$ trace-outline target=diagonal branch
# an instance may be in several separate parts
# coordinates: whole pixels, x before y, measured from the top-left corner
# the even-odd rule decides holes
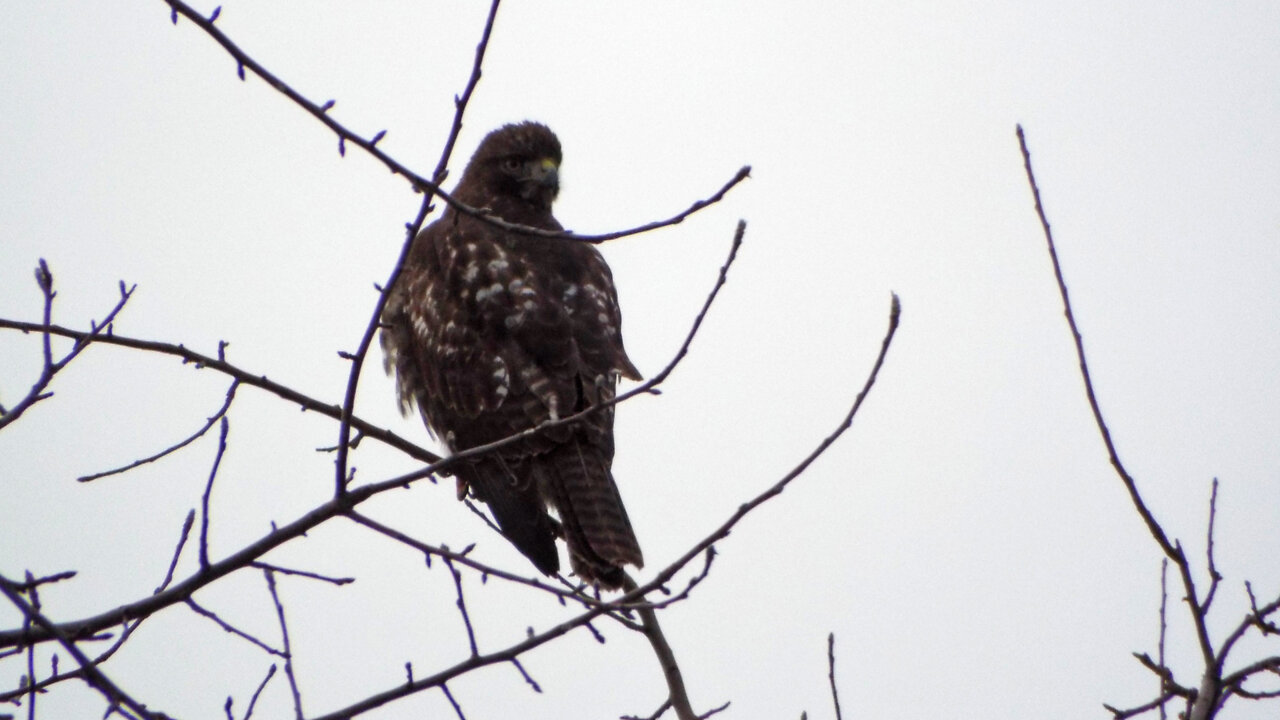
[[[235,59],[242,79],[244,68],[249,70],[321,122],[338,136],[340,152],[344,154],[347,143],[356,145],[390,169],[392,173],[405,177],[417,191],[441,198],[458,212],[475,217],[507,230],[524,234],[597,243],[643,233],[655,229],[678,224],[690,215],[721,200],[728,190],[749,177],[750,167],[745,166],[719,191],[707,199],[697,201],[687,209],[665,220],[648,223],[625,230],[593,235],[579,234],[568,231],[552,231],[508,222],[479,208],[475,208],[458,201],[440,187],[445,177],[439,165],[431,181],[419,175],[377,148],[386,131],[377,133],[372,139],[365,139],[334,120],[327,112],[336,104],[332,99],[321,105],[310,101],[278,77],[260,65],[215,26],[213,19],[204,17],[180,0],[162,0],[173,9],[175,20],[179,14],[189,19],[209,35]],[[479,76],[479,64],[488,35],[477,49],[476,64],[467,90],[455,102],[464,107]],[[461,124],[461,106],[443,156],[451,151]],[[497,4],[496,0],[491,7],[490,18],[486,27],[490,27]]]
[[[773,485],[741,506],[718,528],[657,575],[641,588],[644,593],[663,585],[680,569],[720,539],[727,537],[731,530],[748,514],[757,507],[780,494],[838,439],[852,424],[865,399],[874,385],[899,325],[901,311],[899,298],[893,293],[889,317],[889,327],[883,339],[879,353],[865,382],[845,416],[833,432],[821,441],[817,447],[796,466]]]
[[[167,456],[185,447],[201,437],[221,418],[229,411],[240,383],[240,379],[234,379],[226,394],[224,403],[207,421],[203,426],[190,436],[150,456],[136,460],[124,466],[96,473],[78,478],[76,482],[88,482],[112,475],[125,473],[140,466],[154,462]]]
[[[834,633],[829,633],[828,638],[828,664],[829,672],[828,676],[835,712],[836,720],[842,720],[842,715],[835,676]]]
[[[1164,552],[1178,567],[1195,627],[1201,653],[1207,673],[1218,675],[1221,670],[1217,667],[1213,649],[1187,558],[1180,544],[1171,542],[1141,496],[1134,479],[1125,468],[1119,457],[1096,396],[1084,350],[1082,337],[1075,319],[1050,227],[1041,201],[1039,189],[1035,179],[1023,129],[1019,124],[1017,133],[1025,169],[1033,196],[1036,212],[1041,224],[1064,308],[1064,312],[1072,334],[1087,398],[1113,467],[1129,494],[1133,505],[1147,527],[1149,532]]]
[[[850,427],[859,409],[873,386],[899,324],[901,306],[895,294],[892,299],[888,329],[873,367],[850,409],[837,428],[794,468],[768,489],[742,505],[722,524],[695,547],[674,561],[643,585],[627,590],[613,602],[592,607],[575,617],[499,651],[473,656],[425,678],[416,678],[312,720],[344,720],[364,713],[406,696],[434,687],[439,687],[450,680],[478,668],[508,661],[580,627],[586,626],[594,619],[608,612],[623,609],[664,585],[674,575],[715,542],[729,534],[730,530],[755,508],[779,494]],[[350,491],[351,495],[369,489],[369,485]]]
[[[341,422],[343,410],[338,405],[326,403],[273,380],[264,375],[252,373],[223,359],[192,350],[181,344],[146,340],[114,334],[103,334],[99,330],[81,331],[59,326],[11,320],[0,318],[0,329],[10,329],[25,332],[44,332],[76,340],[77,346],[97,343],[174,356],[199,369],[208,368],[228,376],[245,385],[255,387],[297,404],[304,410],[317,412]],[[432,463],[439,461],[439,456],[393,433],[353,416],[350,420],[351,425],[360,432],[423,462]]]
[[[1083,346],[1083,340],[1071,307],[1069,296],[1049,224],[1041,200],[1039,189],[1036,184],[1023,129],[1019,124],[1017,134],[1024,161],[1024,166],[1032,191],[1036,212],[1042,227],[1066,316],[1073,338],[1080,369],[1088,401],[1113,467],[1124,484],[1136,509],[1152,536],[1171,559],[1178,563],[1180,554],[1167,537],[1163,529],[1146,506],[1136,486],[1136,482],[1127,471],[1119,458],[1108,427],[1100,409],[1092,381]]]
[[[289,683],[295,711],[296,720],[303,720],[303,714],[301,694],[296,681],[292,659],[293,657],[284,608],[279,598],[273,570],[269,569],[262,569],[266,583],[276,611],[282,638],[282,655],[285,661],[284,669],[286,677]]]
[[[692,707],[679,665],[658,621],[656,612],[652,607],[642,606],[637,608],[642,624],[642,632],[650,644],[659,663],[668,687],[668,702],[679,720],[697,720],[697,714]],[[635,590],[638,586],[632,578],[624,573],[624,588],[628,591]]]

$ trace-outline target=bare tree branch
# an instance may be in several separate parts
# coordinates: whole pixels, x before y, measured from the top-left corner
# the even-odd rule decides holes
[[[351,577],[336,578],[307,571],[292,569],[260,561],[256,561],[249,564],[252,567],[260,569],[270,570],[278,574],[289,575],[313,579],[339,586],[346,585],[355,582],[355,578]]]
[[[637,610],[642,622],[642,631],[657,657],[669,690],[668,701],[675,712],[678,720],[697,720],[697,713],[693,710],[684,682],[682,673],[671,648],[661,628],[654,610],[650,607],[639,607]],[[629,592],[637,589],[637,584],[630,576],[624,573],[624,589]]]
[[[96,473],[78,478],[77,482],[88,482],[112,475],[124,473],[146,464],[156,461],[185,447],[201,437],[220,419],[226,415],[234,399],[235,393],[240,383],[240,379],[233,379],[232,383],[227,392],[223,404],[207,421],[204,425],[193,434],[182,440],[150,456],[132,462],[127,465],[109,470]]]
[[[423,678],[418,678],[365,698],[344,708],[313,720],[335,720],[357,716],[400,698],[441,684],[480,667],[507,661],[580,627],[588,626],[590,621],[611,610],[624,608],[665,584],[672,576],[718,540],[728,535],[729,531],[754,509],[779,494],[837,439],[849,427],[870,390],[885,359],[900,320],[900,304],[895,294],[892,299],[888,329],[873,367],[851,408],[835,431],[821,442],[817,448],[781,479],[762,493],[741,506],[732,516],[690,551],[678,558],[643,585],[627,591],[613,602],[590,608],[577,616],[540,633],[534,633],[522,641],[499,651],[470,657],[450,667]],[[367,491],[370,486],[364,486],[349,492]]]
[[[271,664],[266,675],[253,694],[250,701],[245,714],[242,720],[250,720],[259,698],[265,688],[276,672],[276,664]]]
[[[194,523],[195,514],[195,510],[191,509],[185,519],[179,540],[176,547],[167,571],[162,583],[156,588],[153,594],[159,593],[165,589],[172,580],[175,569]]]
[[[407,228],[407,236],[402,245],[400,254],[386,283],[382,288],[357,350],[351,358],[352,366],[350,370],[342,410],[337,456],[335,467],[335,493],[344,493],[347,485],[349,445],[356,392],[362,367],[380,323],[385,308],[411,250],[413,241],[430,211],[432,196],[440,191],[438,184],[444,179],[456,140],[462,126],[462,119],[469,100],[480,79],[483,60],[493,28],[500,0],[493,0],[476,51],[471,74],[463,94],[455,99],[455,113],[451,129],[440,157],[430,186],[423,190],[424,195],[416,218]]]
[[[239,629],[222,619],[215,613],[198,604],[191,598],[186,598],[185,603],[193,612],[214,622],[226,632],[241,638],[258,647],[269,654],[283,657],[286,653],[273,647],[249,633]]]
[[[315,399],[281,383],[270,380],[266,375],[252,373],[222,359],[191,350],[180,344],[139,339],[115,334],[104,334],[96,330],[80,331],[55,325],[45,326],[40,324],[0,318],[0,329],[10,329],[25,332],[46,332],[75,340],[78,344],[104,344],[174,356],[199,369],[210,369],[238,380],[241,384],[259,388],[298,405],[304,410],[316,412],[336,420],[342,421],[342,411],[340,406]],[[385,429],[379,428],[355,416],[350,419],[352,426],[365,436],[373,438],[422,462],[431,463],[439,461],[439,456]]]
[[[1224,679],[1223,674],[1230,650],[1247,629],[1255,624],[1256,611],[1248,617],[1223,641],[1221,649],[1215,652],[1208,630],[1207,616],[1221,578],[1214,559],[1214,534],[1218,480],[1213,480],[1207,527],[1206,557],[1210,586],[1202,602],[1199,598],[1189,561],[1180,541],[1170,539],[1145,503],[1134,480],[1121,461],[1097,400],[1083,346],[1083,341],[1073,312],[1051,230],[1042,203],[1023,129],[1019,125],[1016,131],[1027,177],[1049,253],[1067,321],[1071,331],[1087,398],[1112,466],[1128,492],[1132,503],[1152,537],[1177,568],[1185,594],[1185,599],[1193,624],[1202,662],[1199,687],[1193,689],[1175,683],[1171,670],[1164,665],[1165,589],[1162,571],[1162,591],[1160,647],[1161,661],[1157,664],[1144,654],[1137,655],[1138,659],[1160,676],[1162,692],[1156,700],[1131,710],[1119,710],[1106,706],[1117,717],[1129,717],[1159,707],[1163,718],[1165,701],[1179,695],[1187,700],[1186,720],[1211,720],[1233,694],[1238,694],[1243,683],[1252,674],[1270,669],[1268,660],[1259,661]]]
[[[263,574],[276,611],[281,633],[282,645],[282,655],[285,661],[284,670],[289,683],[295,711],[296,720],[303,720],[302,698],[295,678],[292,659],[293,657],[284,608],[279,598],[273,572],[271,569],[263,569]]]
[[[201,522],[199,542],[199,561],[202,570],[206,570],[209,566],[208,545],[209,505],[212,489],[221,461],[226,450],[229,423],[225,416],[221,418],[220,425],[219,443],[204,492],[201,499]]]
[[[53,277],[44,259],[40,260],[34,275],[44,297],[43,310],[43,322],[39,324],[22,323],[23,327],[16,327],[24,332],[40,332],[42,336],[43,365],[40,375],[26,395],[14,407],[7,409],[0,407],[0,430],[17,420],[33,405],[51,396],[52,392],[46,391],[54,376],[78,356],[83,349],[105,332],[109,337],[112,329],[111,324],[128,301],[137,285],[126,289],[122,281],[119,285],[121,297],[100,323],[91,322],[91,331],[81,333],[72,349],[57,362],[53,361],[51,340],[52,330],[52,306],[56,293],[53,288]]]
[[[461,707],[448,688],[446,684],[442,682],[439,686],[454,710],[459,720],[466,720],[465,714],[463,712]]]
[[[415,189],[427,195],[439,197],[459,212],[481,219],[498,227],[523,234],[593,243],[597,243],[643,233],[680,223],[690,215],[721,200],[730,189],[750,176],[750,166],[743,166],[718,192],[665,220],[656,221],[625,230],[593,235],[579,234],[568,231],[552,231],[508,222],[479,208],[474,208],[458,201],[439,186],[445,177],[442,172],[461,126],[461,116],[475,83],[480,78],[479,68],[498,2],[492,4],[484,38],[479,46],[468,91],[454,101],[458,107],[449,140],[432,180],[428,180],[412,171],[377,148],[377,143],[385,134],[385,130],[368,141],[335,121],[328,113],[336,102],[331,100],[319,105],[307,99],[279,78],[262,67],[215,26],[212,19],[206,19],[180,0],[163,0],[173,8],[175,23],[178,13],[188,18],[208,34],[236,60],[241,77],[245,67],[301,107],[335,133],[339,139],[339,152],[345,154],[346,143],[354,144],[384,164],[395,174],[405,177]]]
[[[1166,667],[1166,657],[1165,652],[1167,625],[1167,578],[1168,558],[1162,558],[1161,567],[1161,599],[1159,617],[1158,663],[1160,667]],[[1162,698],[1169,692],[1169,683],[1163,674],[1160,678],[1159,692]],[[1159,703],[1159,711],[1161,720],[1166,720],[1167,714],[1164,701]]]
[[[0,575],[0,594],[4,594],[24,617],[56,639],[77,662],[80,666],[82,679],[106,698],[110,706],[118,712],[125,713],[126,709],[135,717],[147,720],[167,720],[167,716],[161,713],[153,713],[120,688],[98,669],[95,662],[89,659],[59,627],[25,601],[18,592],[13,589],[15,583]]]
[[[1222,578],[1215,565],[1214,550],[1214,530],[1216,514],[1216,503],[1218,491],[1218,480],[1215,476],[1212,482],[1212,486],[1207,527],[1207,539],[1206,546],[1207,566],[1211,581],[1209,589],[1199,609],[1203,613],[1208,613],[1217,589]]]
[[[462,587],[462,580],[461,573],[454,568],[452,560],[448,557],[444,557],[443,560],[452,578],[456,591],[457,596],[456,605],[461,615],[466,631],[470,648],[470,652],[473,657],[479,654],[474,630],[467,607]]]
[[[101,666],[120,649],[141,622],[140,618],[123,626],[121,632],[110,646],[91,661],[94,666]],[[35,683],[34,690],[42,692],[52,686],[67,680],[84,678],[84,670],[78,667],[73,670],[63,673],[58,672],[57,654],[52,659],[53,669],[50,677]],[[0,691],[0,702],[10,702],[20,697],[27,692],[27,688],[20,687],[9,691]],[[103,638],[91,637],[85,640],[98,640]]]
[[[828,675],[835,712],[836,720],[842,720],[842,714],[838,694],[835,676],[834,633],[829,633],[828,640],[828,661],[829,673]]]

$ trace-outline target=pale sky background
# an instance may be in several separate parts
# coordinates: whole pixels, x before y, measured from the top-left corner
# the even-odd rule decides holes
[[[700,711],[732,700],[726,718],[832,718],[824,652],[827,632],[837,635],[837,674],[845,717],[1105,718],[1102,702],[1129,707],[1151,699],[1158,683],[1130,654],[1156,651],[1160,556],[1110,468],[1086,401],[1013,131],[1024,124],[1101,399],[1120,451],[1158,517],[1200,563],[1211,478],[1221,478],[1216,548],[1222,583],[1210,628],[1217,641],[1244,616],[1246,578],[1264,598],[1280,591],[1280,3],[558,2],[511,1],[503,6],[454,161],[455,178],[483,133],[505,122],[538,118],[559,133],[565,152],[558,218],[571,229],[598,233],[668,216],[752,164],[753,178],[718,205],[674,228],[608,243],[631,357],[649,375],[668,362],[715,276],[739,217],[750,223],[740,260],[690,355],[658,396],[619,409],[617,479],[653,573],[799,461],[839,421],[870,368],[886,325],[891,290],[902,297],[903,324],[878,383],[851,431],[798,481],[723,540],[710,579],[661,618]],[[120,278],[139,287],[115,331],[213,352],[226,339],[230,361],[336,403],[349,367],[336,351],[354,349],[419,202],[403,181],[354,148],[340,159],[334,135],[259,80],[237,80],[234,60],[189,21],[173,27],[160,0],[4,4],[0,53],[0,317],[38,320],[41,300],[31,271],[43,256],[56,276],[56,322],[82,328],[114,303]],[[198,506],[217,438],[131,474],[81,486],[74,478],[147,455],[193,431],[220,405],[228,380],[169,358],[95,346],[55,380],[54,395],[0,435],[0,573],[81,573],[40,595],[51,618],[74,620],[147,595],[160,582],[187,509]],[[218,26],[266,66],[364,137],[388,129],[381,147],[425,175],[435,165],[488,8],[486,2],[277,2],[226,2]],[[420,677],[467,655],[448,572],[387,540],[338,520],[269,556],[272,562],[359,579],[345,588],[282,578],[306,712],[318,715],[402,682],[406,660]],[[214,490],[211,553],[220,558],[327,498],[336,424],[245,386],[231,411],[231,444]],[[603,621],[604,646],[582,630],[523,658],[545,692],[534,695],[511,666],[492,667],[450,685],[470,718],[605,718],[652,713],[666,691],[644,639]],[[181,607],[151,618],[105,670],[151,708],[187,718],[220,718],[229,693],[240,713],[272,660]],[[530,576],[533,567],[456,502],[449,482],[391,494],[367,506],[373,515],[427,542],[477,546],[477,557]],[[498,650],[571,613],[540,593],[468,576],[466,587],[482,650]],[[196,597],[231,621],[275,640],[275,617],[260,575],[244,571]],[[0,331],[0,402],[16,403],[39,373],[39,339]],[[425,444],[419,420],[401,418],[376,354],[363,375],[357,412]],[[1198,655],[1171,575],[1170,654],[1182,682],[1196,682]],[[96,692],[70,684],[40,700],[40,718],[100,717]],[[414,469],[414,462],[368,441],[352,457],[367,482]],[[426,692],[369,714],[373,718],[453,717],[440,692]],[[275,678],[254,717],[291,717],[287,684]],[[1275,718],[1276,708],[1232,701],[1225,718]],[[1236,662],[1277,653],[1276,642],[1241,644]],[[0,660],[0,687],[14,687],[26,664]],[[18,613],[2,607],[0,628],[16,627]],[[178,574],[196,568],[190,547]]]

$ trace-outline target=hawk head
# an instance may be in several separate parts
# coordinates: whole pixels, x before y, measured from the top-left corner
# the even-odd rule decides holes
[[[546,126],[535,122],[527,121],[522,123],[506,125],[489,133],[480,144],[465,170],[455,195],[462,202],[478,207],[483,207],[497,199],[522,201],[539,210],[548,212],[559,191],[558,170],[562,159],[561,146],[555,134]]]

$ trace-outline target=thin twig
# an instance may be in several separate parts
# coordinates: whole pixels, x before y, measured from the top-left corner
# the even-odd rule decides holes
[[[284,652],[271,646],[247,632],[239,629],[222,619],[215,613],[198,604],[191,598],[187,598],[185,602],[189,608],[197,614],[214,622],[226,632],[238,636],[272,655],[284,656]]]
[[[276,665],[272,663],[266,675],[253,694],[249,703],[245,714],[242,720],[250,720],[257,702],[261,694],[276,672]]]
[[[199,562],[202,570],[207,570],[210,565],[208,551],[209,506],[212,489],[217,472],[226,449],[229,423],[225,415],[220,421],[219,443],[202,498],[201,507],[201,523],[199,541]]]
[[[15,590],[22,593],[27,593],[39,587],[47,584],[51,584],[74,578],[78,573],[75,571],[64,571],[47,576],[35,577],[28,572],[25,581],[14,586]]]
[[[454,583],[457,597],[456,604],[464,623],[469,643],[471,656],[476,657],[479,653],[474,630],[467,607],[462,587],[462,579],[461,574],[453,565],[452,558],[444,557],[443,559]]]
[[[328,576],[308,571],[292,569],[272,564],[259,561],[250,563],[251,567],[262,569],[269,569],[276,573],[308,578],[318,580],[339,586],[346,585],[355,582],[355,578],[351,577],[336,577]]]
[[[829,682],[836,716],[836,720],[842,720],[842,714],[838,696],[837,686],[835,678],[834,633],[829,633],[828,640],[828,650]]]
[[[169,584],[172,580],[175,569],[194,523],[195,514],[195,510],[191,509],[185,519],[180,537],[172,557],[165,576],[160,585],[154,590],[153,594],[157,594],[163,591]]]
[[[1206,545],[1207,565],[1211,581],[1210,586],[1200,607],[1202,613],[1207,614],[1211,605],[1222,577],[1216,567],[1214,555],[1214,531],[1216,515],[1216,502],[1219,483],[1216,477],[1212,480],[1212,486],[1207,527],[1207,541]]]
[[[675,604],[688,598],[694,588],[708,576],[714,559],[718,554],[714,546],[706,548],[703,554],[704,560],[702,569],[686,581],[685,586],[681,591],[660,601],[650,601],[629,603],[624,606],[629,609],[649,608],[655,610],[659,610]],[[631,629],[641,631],[639,627]]]
[[[1066,316],[1072,335],[1088,402],[1107,451],[1112,466],[1128,492],[1132,503],[1153,538],[1177,567],[1183,583],[1206,673],[1206,679],[1211,681],[1210,673],[1220,673],[1220,668],[1215,670],[1214,652],[1187,559],[1180,545],[1170,541],[1162,527],[1145,504],[1134,479],[1128,472],[1121,461],[1098,403],[1084,351],[1083,342],[1072,308],[1052,234],[1032,168],[1030,154],[1022,127],[1018,125],[1017,135],[1024,162],[1024,167],[1032,193],[1036,212],[1042,227]]]
[[[1072,333],[1079,365],[1089,404],[1107,450],[1112,465],[1127,489],[1134,505],[1147,527],[1149,532],[1169,557],[1177,562],[1178,553],[1144,502],[1133,479],[1129,474],[1120,460],[1108,427],[1102,415],[1095,393],[1083,346],[1083,340],[1072,310],[1067,289],[1051,231],[1041,200],[1040,192],[1033,173],[1030,156],[1023,130],[1019,124],[1017,134],[1024,161],[1024,168],[1032,191],[1036,212],[1041,224],[1069,326]]]
[[[382,288],[357,350],[352,356],[340,421],[337,457],[335,463],[335,494],[341,494],[346,491],[348,480],[348,464],[350,436],[359,376],[375,335],[381,325],[382,315],[410,253],[413,242],[430,210],[432,196],[439,193],[438,181],[443,179],[460,129],[467,104],[481,76],[481,67],[496,18],[500,0],[493,0],[477,48],[470,78],[462,95],[455,100],[455,114],[449,137],[439,159],[435,173],[436,180],[423,190],[424,196],[415,219],[407,228],[407,235],[398,258],[387,281]]]
[[[1251,677],[1265,672],[1280,673],[1280,656],[1272,656],[1254,662],[1230,674],[1223,678],[1223,685],[1233,689],[1233,693],[1244,695],[1242,686]],[[1264,693],[1253,693],[1261,697]]]
[[[163,608],[183,601],[197,590],[214,582],[221,577],[248,566],[276,547],[302,535],[333,517],[344,514],[370,498],[381,493],[405,487],[405,482],[397,478],[391,481],[363,486],[339,498],[333,498],[288,524],[274,528],[263,537],[162,591],[92,617],[61,624],[58,631],[73,640],[82,640],[118,623],[123,618],[137,618],[149,615]],[[35,627],[29,634],[18,631],[0,631],[0,648],[33,642],[40,642],[57,639],[57,636]]]
[[[206,423],[193,434],[153,455],[132,462],[127,465],[113,469],[96,473],[78,478],[76,482],[88,482],[112,475],[124,473],[140,466],[154,462],[185,447],[201,437],[221,418],[225,416],[230,407],[240,382],[238,379],[234,379],[226,394],[224,402],[214,415],[208,418]]]
[[[1165,647],[1167,624],[1167,576],[1168,558],[1162,558],[1161,569],[1161,599],[1159,615],[1160,622],[1158,648],[1158,659],[1160,667],[1166,667]],[[1162,697],[1169,691],[1168,683],[1165,677],[1161,675],[1159,691]],[[1161,720],[1167,720],[1167,714],[1164,702],[1160,702],[1159,709]]]
[[[303,720],[302,700],[293,670],[292,653],[284,609],[278,594],[273,571],[269,569],[262,569],[275,608],[281,633],[283,650],[281,654],[285,661],[284,671],[289,683],[294,706],[296,720]]]
[[[353,510],[345,515],[355,522],[422,553],[428,557],[438,557],[467,566],[484,574],[527,586],[569,599],[577,599],[577,595],[571,591],[560,589],[534,578],[527,578],[477,561],[467,556],[442,547],[430,545],[417,540],[395,529]]]
[[[665,569],[657,574],[645,587],[646,591],[666,582],[675,572],[722,538],[727,537],[732,528],[757,507],[780,494],[838,439],[852,424],[863,403],[873,387],[900,323],[901,307],[897,294],[892,294],[888,329],[882,341],[880,350],[862,388],[858,393],[845,416],[833,432],[821,441],[815,449],[790,471],[774,484],[742,505],[714,531]]]
[[[143,617],[130,623],[124,623],[121,631],[113,644],[92,660],[94,666],[101,666],[121,647],[141,622]],[[83,669],[79,668],[64,673],[58,674],[58,655],[52,655],[53,675],[36,683],[35,690],[42,691],[54,685],[67,680],[85,677]],[[27,692],[27,688],[20,688],[13,690],[0,692],[0,703],[10,702],[20,697]],[[89,640],[101,639],[94,637]]]
[[[638,716],[625,715],[621,716],[620,720],[658,720],[665,712],[671,708],[671,702],[669,698],[661,704],[655,712],[642,718]]]
[[[1251,613],[1246,616],[1226,638],[1219,653],[1219,663],[1224,665],[1227,656],[1233,647],[1247,632],[1251,628],[1257,627],[1265,635],[1274,633],[1280,630],[1272,623],[1267,622],[1266,618],[1280,610],[1280,597],[1263,606],[1259,607],[1253,594],[1252,585],[1246,581],[1246,589],[1251,602]]]
[[[441,682],[439,686],[454,710],[459,720],[466,720],[466,718],[459,703],[458,703],[445,683]]]
[[[35,658],[36,644],[31,644],[27,650],[27,671],[26,680],[28,687],[28,720],[35,720],[36,716],[37,680],[35,672]],[[39,613],[40,605],[38,587],[31,572],[27,570],[25,586],[27,587],[26,594],[30,596],[32,609]],[[32,620],[30,616],[23,616],[23,628],[29,630]]]
[[[1266,609],[1260,610],[1250,581],[1245,581],[1244,585],[1249,598],[1252,615],[1246,618],[1246,623],[1251,623],[1256,626],[1263,635],[1280,634],[1280,626],[1273,622],[1267,621],[1266,617],[1280,608],[1280,599],[1268,605]]]
[[[540,686],[530,675],[523,666],[518,657],[514,657],[510,660],[517,669],[527,684],[537,693],[542,693],[542,690]]]
[[[1168,701],[1174,697],[1171,693],[1167,693],[1147,703],[1133,708],[1122,710],[1103,702],[1103,707],[1112,714],[1113,720],[1122,720],[1144,714],[1157,707],[1163,707]]]
[[[730,705],[730,701],[726,701],[726,702],[698,716],[698,720],[705,720],[728,709]]]

